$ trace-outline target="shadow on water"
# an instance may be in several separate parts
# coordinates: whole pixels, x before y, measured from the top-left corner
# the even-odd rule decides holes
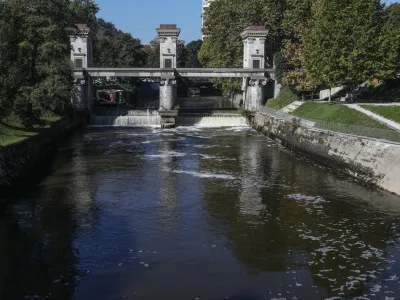
[[[398,274],[400,223],[399,198],[377,190],[370,190],[313,163],[286,152],[271,141],[248,129],[215,129],[183,128],[171,129],[85,129],[60,150],[48,176],[14,196],[13,204],[0,222],[0,299],[32,299],[36,296],[51,299],[222,299],[252,300],[280,298],[317,299],[336,297],[348,298],[366,295],[374,300],[389,293],[400,293]]]
[[[89,257],[82,256],[87,249],[81,247],[80,243],[90,231],[98,229],[104,217],[102,209],[96,200],[96,194],[100,188],[90,177],[93,167],[86,163],[85,156],[91,155],[90,145],[78,135],[71,142],[74,147],[69,147],[67,143],[61,147],[60,152],[56,160],[46,162],[46,167],[23,189],[15,190],[9,206],[0,221],[0,299],[73,299],[78,285],[82,284],[92,269],[96,269],[90,264],[91,258],[95,259],[98,254],[97,244],[86,244],[90,251]],[[122,217],[107,214],[108,218],[117,218],[120,227],[129,228]],[[103,287],[97,286],[91,295],[96,294],[98,299],[102,298]],[[135,243],[134,239],[130,239],[129,246],[134,248]],[[85,135],[84,130],[79,133]],[[103,239],[100,232],[99,239]],[[114,244],[110,247],[115,249]]]

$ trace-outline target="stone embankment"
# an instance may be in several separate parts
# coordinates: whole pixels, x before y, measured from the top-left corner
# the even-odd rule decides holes
[[[4,147],[0,147],[0,209],[2,205],[5,192],[15,185],[20,180],[29,178],[30,176],[35,177],[36,174],[43,170],[43,166],[47,163],[50,156],[55,153],[59,145],[65,138],[69,134],[79,126],[82,122],[82,120],[71,121],[61,120],[60,121],[53,123],[49,129],[23,141]]]
[[[251,125],[256,129],[276,140],[285,146],[289,148],[337,170],[348,174],[366,183],[374,185],[396,194],[400,195],[400,144],[386,142],[381,140],[376,140],[367,138],[308,128],[296,123],[267,114],[258,112],[250,120]]]

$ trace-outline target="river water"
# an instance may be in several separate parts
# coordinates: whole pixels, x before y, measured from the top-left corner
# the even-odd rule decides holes
[[[400,299],[400,244],[400,199],[387,193],[364,187],[346,176],[341,176],[310,161],[292,154],[265,137],[248,128],[207,128],[183,127],[171,130],[162,130],[154,128],[128,129],[92,128],[79,132],[60,149],[49,171],[30,186],[17,191],[11,199],[12,204],[0,222],[0,299],[7,299],[216,299]]]

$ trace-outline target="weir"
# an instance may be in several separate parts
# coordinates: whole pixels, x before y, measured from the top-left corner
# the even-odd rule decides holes
[[[111,112],[107,115],[98,115],[92,114],[91,117],[90,126],[95,127],[158,127],[162,126],[162,118],[158,110],[129,110],[122,112]],[[188,112],[178,112],[176,116],[174,125],[181,126],[219,127],[242,126],[247,126],[246,118],[240,114],[233,111],[220,111]]]
[[[78,110],[91,112],[95,106],[95,91],[92,78],[101,77],[121,77],[156,78],[160,85],[159,92],[159,115],[136,112],[132,115],[108,116],[110,115],[94,116],[91,123],[112,126],[160,126],[164,128],[170,128],[178,124],[203,124],[229,126],[237,124],[242,125],[245,119],[240,116],[230,115],[182,115],[176,105],[177,99],[177,81],[181,78],[240,78],[242,82],[242,98],[240,102],[245,109],[251,111],[256,111],[266,102],[268,83],[275,80],[275,69],[266,67],[265,48],[265,42],[268,32],[264,26],[248,26],[241,35],[244,49],[243,68],[177,68],[177,42],[181,29],[174,24],[163,24],[157,29],[158,39],[160,43],[160,68],[98,68],[93,66],[92,40],[95,34],[93,29],[84,24],[78,24],[79,34],[71,37],[72,50],[71,59],[75,66],[74,74],[76,91],[71,101]]]

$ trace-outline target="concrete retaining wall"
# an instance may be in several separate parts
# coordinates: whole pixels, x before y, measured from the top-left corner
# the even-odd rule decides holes
[[[0,147],[0,206],[1,206],[5,192],[16,185],[19,181],[29,177],[30,176],[35,176],[43,170],[43,166],[49,161],[49,157],[54,154],[57,148],[67,135],[79,126],[83,121],[83,116],[81,119],[73,122],[62,120],[53,124],[49,130],[17,143],[4,147]]]
[[[254,117],[250,121],[251,125],[258,130],[282,143],[283,145],[288,147],[337,170],[348,174],[357,178],[366,183],[372,184],[391,192],[400,195],[400,145],[382,142],[382,141],[319,130],[304,127],[300,127],[296,124],[262,113],[256,113]]]

